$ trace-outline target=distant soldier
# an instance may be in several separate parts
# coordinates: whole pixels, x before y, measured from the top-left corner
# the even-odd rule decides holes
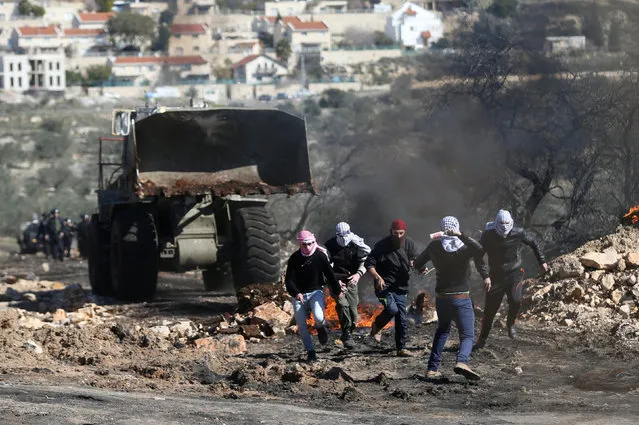
[[[371,250],[369,246],[365,244],[362,238],[351,232],[349,224],[345,222],[339,222],[336,227],[336,236],[326,241],[325,246],[328,251],[333,269],[341,287],[343,295],[339,297],[336,306],[341,328],[341,340],[346,348],[354,348],[351,337],[357,322],[358,313],[357,308],[359,301],[357,284],[366,271],[364,263]]]
[[[90,219],[88,214],[83,214],[85,215],[81,215],[81,221],[77,224],[76,229],[78,249],[81,258],[88,258],[88,240],[90,225]]]
[[[70,258],[70,254],[72,245],[73,238],[76,230],[71,219],[68,218],[64,220],[65,226],[65,230],[63,240],[64,251],[64,255],[68,258]]]
[[[310,231],[302,230],[298,236],[299,250],[295,251],[290,257],[288,261],[285,279],[286,289],[293,299],[294,317],[304,346],[307,352],[307,361],[312,362],[318,360],[306,321],[310,311],[313,315],[320,344],[325,345],[328,340],[324,310],[325,306],[323,290],[324,281],[327,280],[333,294],[340,294],[341,290],[337,279],[330,265],[326,250],[318,245],[315,237]]]
[[[494,221],[488,223],[485,230],[481,236],[480,243],[488,257],[488,269],[482,259],[482,265],[485,274],[489,270],[489,276],[484,281],[484,285],[487,292],[480,336],[476,344],[476,348],[482,348],[485,344],[491,330],[494,318],[506,293],[509,306],[507,320],[507,327],[510,338],[515,339],[517,335],[515,325],[516,318],[521,305],[523,293],[523,269],[521,269],[521,250],[524,244],[531,247],[541,267],[547,272],[548,268],[540,248],[534,237],[520,228],[515,227],[511,214],[505,210],[499,210]]]
[[[39,247],[45,255],[46,259],[50,256],[49,250],[47,232],[47,223],[51,215],[50,213],[42,213],[38,229],[38,236],[37,236]]]
[[[51,216],[47,222],[45,236],[49,250],[54,259],[57,259],[63,262],[64,254],[64,239],[66,231],[66,225],[64,221],[60,216],[60,211],[54,208],[51,212]]]

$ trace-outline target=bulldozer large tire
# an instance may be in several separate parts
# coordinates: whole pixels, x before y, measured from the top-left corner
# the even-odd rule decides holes
[[[155,294],[157,285],[159,261],[157,233],[154,218],[151,214],[143,210],[133,209],[118,212],[113,221],[111,236],[111,265],[112,285],[116,298],[127,301],[147,301],[152,299]]]
[[[98,295],[104,296],[108,296],[113,294],[111,279],[110,261],[108,245],[109,241],[109,235],[107,231],[100,228],[98,215],[93,215],[89,227],[88,241],[89,249],[88,257],[89,277],[91,287],[93,292]]]
[[[237,210],[234,216],[233,224],[234,234],[234,253],[232,262],[233,278],[236,291],[249,284],[276,282],[280,280],[279,237],[274,219],[268,210],[262,207],[245,207]]]

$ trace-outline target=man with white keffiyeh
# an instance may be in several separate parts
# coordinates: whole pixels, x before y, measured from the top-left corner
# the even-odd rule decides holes
[[[524,271],[521,267],[521,250],[524,244],[531,247],[541,267],[546,271],[548,270],[543,254],[535,238],[521,228],[514,227],[514,222],[509,211],[503,209],[498,211],[494,221],[487,223],[485,230],[482,234],[480,242],[488,258],[488,268],[482,259],[481,267],[484,273],[490,271],[489,277],[484,279],[484,285],[487,292],[480,336],[475,346],[477,348],[482,348],[485,344],[491,330],[494,318],[506,293],[509,306],[507,320],[508,334],[512,339],[516,339],[515,321],[520,308],[523,295],[523,286],[522,282]]]
[[[414,267],[424,273],[428,271],[426,265],[430,260],[436,270],[436,309],[439,321],[433,340],[432,349],[428,362],[427,377],[432,379],[442,377],[438,369],[441,362],[443,349],[450,333],[452,321],[456,324],[459,332],[460,344],[456,362],[453,371],[471,380],[477,380],[481,377],[468,366],[473,345],[475,316],[468,283],[468,278],[470,274],[470,260],[474,259],[476,267],[482,262],[482,249],[478,242],[460,232],[459,223],[455,217],[447,216],[441,222],[441,232],[433,234],[434,239],[417,258],[414,263]],[[480,270],[482,277],[488,277],[487,273]]]
[[[351,335],[355,328],[358,316],[357,307],[359,302],[358,291],[358,283],[360,279],[366,272],[364,263],[371,249],[362,238],[352,232],[348,223],[342,221],[336,225],[336,235],[325,243],[334,272],[339,281],[342,292],[337,298],[336,309],[339,318],[341,330],[341,340],[345,348],[350,349],[354,348]]]

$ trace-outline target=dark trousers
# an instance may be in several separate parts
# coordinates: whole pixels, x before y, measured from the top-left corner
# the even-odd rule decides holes
[[[395,318],[395,338],[396,346],[398,350],[404,349],[406,344],[408,323],[407,318],[407,311],[406,307],[407,299],[407,294],[399,294],[389,289],[377,293],[378,300],[384,305],[384,309],[375,319],[375,326],[380,330],[389,323],[391,319]]]
[[[523,295],[523,269],[519,269],[509,273],[504,276],[499,276],[491,277],[492,286],[490,291],[486,294],[486,298],[484,312],[482,319],[482,328],[480,338],[487,338],[493,325],[494,318],[498,311],[502,302],[504,296],[506,294],[509,306],[507,320],[507,325],[510,326],[514,325],[518,313],[521,306]]]
[[[357,284],[356,286],[349,287],[345,293],[343,298],[338,300],[336,304],[336,310],[339,320],[342,333],[341,339],[344,341],[349,339],[351,332],[355,331],[358,317],[357,308],[359,301]]]
[[[437,371],[441,362],[442,354],[446,342],[450,334],[452,322],[455,322],[460,336],[460,344],[459,351],[457,355],[457,362],[468,363],[473,346],[474,334],[474,322],[475,316],[472,302],[470,298],[442,298],[438,297],[436,300],[436,309],[438,316],[438,327],[435,333],[431,352],[428,363],[428,370]]]
[[[64,242],[62,238],[53,238],[48,241],[49,248],[49,252],[53,258],[58,260],[63,261],[64,255]]]

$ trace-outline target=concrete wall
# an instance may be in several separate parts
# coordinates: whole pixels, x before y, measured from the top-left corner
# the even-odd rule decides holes
[[[99,65],[107,65],[108,61],[106,56],[80,56],[67,59],[67,69],[73,71],[80,71],[84,70],[90,66]]]
[[[327,14],[307,14],[299,15],[299,18],[304,21],[322,21],[326,23],[333,37],[340,37],[345,33],[348,28],[356,28],[360,30],[371,31],[385,31],[386,19],[391,13],[329,13]]]
[[[374,62],[384,58],[391,58],[400,57],[403,52],[399,49],[389,49],[387,50],[344,50],[322,51],[321,56],[323,65],[331,64],[344,66],[357,64],[367,62]]]

